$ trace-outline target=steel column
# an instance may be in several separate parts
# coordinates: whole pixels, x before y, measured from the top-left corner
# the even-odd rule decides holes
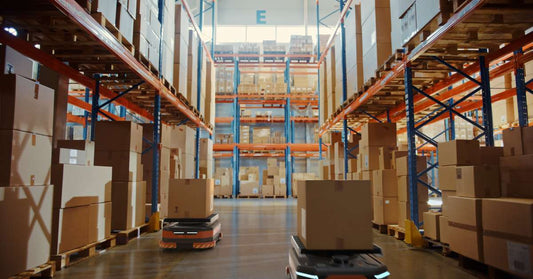
[[[203,51],[203,47],[202,42],[203,41],[199,40],[198,45],[197,70],[197,110],[201,112],[201,101],[202,79],[202,73]],[[195,147],[196,145],[195,152],[195,178],[200,178],[200,160],[199,156],[200,150],[200,131],[199,127],[196,128]],[[198,25],[200,31],[202,31],[203,25],[203,13],[204,0],[199,0],[200,4],[199,5],[199,11],[200,9]]]
[[[519,125],[522,127],[528,127],[528,111],[526,91],[525,75],[524,66],[523,64],[519,62],[519,59],[522,54],[522,49],[518,49],[520,50],[515,51],[515,75],[516,89],[517,105],[519,121]]]
[[[407,63],[405,70],[405,81],[404,79],[405,87],[405,98],[406,108],[407,130],[408,156],[408,183],[409,195],[411,203],[410,210],[410,216],[415,225],[419,227],[418,204],[418,199],[417,184],[418,179],[417,174],[417,166],[416,159],[417,161],[415,138],[416,133],[414,107],[414,93],[412,83],[412,72],[411,65]]]
[[[287,84],[287,95],[285,107],[285,123],[286,141],[287,145],[285,154],[286,174],[287,195],[290,196],[292,195],[292,184],[291,182],[293,163],[291,152],[291,148],[289,143],[292,143],[292,133],[293,135],[292,127],[290,119],[291,119],[291,112],[290,108],[291,104],[290,100],[291,86],[290,67],[290,63],[291,59],[288,56],[286,63],[285,75],[284,79]]]
[[[83,128],[83,139],[86,140],[87,140],[88,132],[88,125],[89,113],[88,111],[84,111],[84,120],[85,124]],[[86,87],[85,90],[84,102],[89,103],[90,97],[90,89]]]
[[[346,38],[344,20],[343,18],[340,25],[341,45],[341,54],[342,70],[341,68],[342,76],[342,102],[344,103],[347,99],[347,76],[346,53],[346,41],[345,36]],[[348,149],[348,127],[347,120],[345,117],[343,120],[342,138],[343,142],[344,168],[344,179],[348,178],[347,177],[348,167],[349,154]],[[345,0],[339,0],[341,17],[345,6]]]
[[[482,100],[483,104],[482,110],[483,116],[483,122],[485,130],[485,134],[486,146],[494,146],[494,134],[492,112],[491,92],[490,85],[490,80],[488,64],[486,62],[485,56],[480,56],[479,59],[480,70],[481,82]]]
[[[319,61],[321,56],[320,49],[320,19],[319,0],[316,0],[316,13],[317,43],[317,61]],[[320,74],[320,65],[318,69],[317,80],[318,102],[318,114],[320,120],[323,112],[322,109],[320,105],[321,101],[321,97]],[[319,160],[323,160],[322,147],[322,136],[319,135]],[[319,126],[323,125],[324,124],[319,122]]]
[[[211,4],[212,11],[211,14],[212,35],[211,40],[211,57],[213,58],[213,62],[214,64],[215,54],[216,36],[216,25],[215,12],[215,8],[216,0],[213,0]]]
[[[240,110],[238,94],[238,88],[240,81],[239,63],[238,59],[235,60],[233,81],[234,87],[234,93],[237,97],[234,98],[233,110],[234,114],[233,128],[234,134],[234,143],[236,144],[233,149],[233,157],[232,161],[233,171],[233,194],[235,198],[238,195],[240,190],[239,179],[240,157],[240,151],[237,145],[240,143]]]
[[[99,109],[100,86],[100,74],[96,74],[94,75],[95,81],[95,89],[93,93],[92,100],[91,121],[91,132],[90,136],[92,142],[95,138],[95,128],[98,117]]]

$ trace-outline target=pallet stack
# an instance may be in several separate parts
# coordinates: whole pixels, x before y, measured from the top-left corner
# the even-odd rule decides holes
[[[215,197],[219,197],[220,196],[225,197],[234,195],[233,194],[233,169],[231,168],[218,168],[215,170],[214,179],[214,193]]]
[[[54,151],[51,179],[54,185],[54,200],[52,225],[52,240],[51,255],[60,255],[87,245],[108,239],[111,233],[112,206],[112,167],[94,166],[95,142],[80,140],[59,140]]]
[[[100,166],[108,166],[113,167],[111,200],[112,202],[112,217],[111,228],[115,231],[119,231],[128,230],[143,225],[145,221],[146,181],[143,180],[143,166],[141,158],[143,143],[143,129],[140,125],[127,121],[98,121],[95,130],[95,155],[94,164]]]
[[[412,203],[409,192],[408,169],[408,162],[407,151],[393,151],[393,155],[391,162],[395,162],[393,167],[396,171],[398,185],[398,204],[399,208],[398,213],[398,226],[404,229],[406,220],[411,220],[411,205]],[[418,211],[419,221],[422,222],[424,217],[423,213],[428,210],[428,202],[429,196],[427,187],[421,183],[417,183]],[[416,156],[417,173],[421,172],[427,168],[427,158],[422,156]],[[427,174],[419,176],[419,179],[427,183],[428,179]]]
[[[212,214],[214,206],[213,198],[214,188],[214,183],[213,179],[171,179],[169,184],[168,195],[162,196],[161,205],[161,218],[206,218]]]
[[[285,162],[278,162],[277,158],[267,158],[267,168],[262,172],[263,181],[261,189],[262,194],[264,197],[281,196],[286,197],[287,193],[286,180],[286,173]]]
[[[2,86],[0,90],[0,194],[0,224],[3,228],[0,233],[1,240],[0,245],[0,278],[5,278],[20,273],[48,262],[50,253],[51,242],[53,197],[54,187],[50,183],[53,124],[54,90],[44,86],[33,80],[33,61],[4,45],[0,47],[0,65],[2,70],[0,74],[0,82]]]
[[[259,167],[241,167],[239,171],[240,192],[239,196],[253,196],[259,197],[261,193],[261,189],[259,183]]]

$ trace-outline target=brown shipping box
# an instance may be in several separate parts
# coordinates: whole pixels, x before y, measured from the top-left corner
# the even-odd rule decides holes
[[[478,165],[480,162],[480,155],[479,142],[476,140],[454,140],[447,142],[441,142],[438,144],[439,152],[439,166],[458,165],[456,166],[473,165]]]
[[[275,195],[279,196],[283,196],[287,195],[287,189],[286,184],[276,184],[275,183],[274,188]]]
[[[0,131],[0,185],[4,186],[43,185],[50,185],[50,173],[52,149],[52,137],[12,130]]]
[[[362,147],[375,146],[388,146],[395,147],[397,143],[396,123],[366,123],[361,130],[361,139],[358,144]]]
[[[448,215],[449,221],[448,235],[450,247],[453,251],[478,261],[483,262],[482,220],[482,216],[481,205],[482,199],[478,198],[473,198],[453,196],[448,198],[448,205],[446,213]]]
[[[404,157],[400,157],[395,159],[396,161],[396,168],[397,176],[404,176],[408,175],[408,158],[409,157],[405,156]],[[417,167],[417,171],[420,172],[426,169],[427,167],[427,161],[426,157],[418,156],[417,157],[417,163],[416,161]]]
[[[503,130],[502,135],[504,144],[503,149],[504,147],[504,156],[517,156],[524,155],[523,145],[522,140],[522,130],[519,126]]]
[[[0,45],[0,74],[14,74],[28,78],[34,78],[34,74],[33,67],[34,63],[31,59],[23,55],[12,48],[6,45]]]
[[[138,153],[142,153],[143,141],[143,135],[142,126],[129,121],[98,121],[95,128],[95,151],[132,151]]]
[[[144,223],[145,209],[146,181],[140,181],[138,182],[113,182],[112,193],[112,230],[126,230],[140,225]]]
[[[533,179],[533,154],[528,155],[505,157],[500,158],[500,171],[502,191],[502,196],[510,197],[529,198],[533,198],[533,187],[531,187]]]
[[[424,212],[423,214],[424,226],[424,236],[434,240],[439,240],[440,228],[439,229],[440,224],[439,219],[440,218],[442,214],[438,212],[433,212],[429,211],[431,212]]]
[[[360,147],[359,156],[358,156],[360,163],[359,163],[361,167],[360,169],[361,171],[365,171],[378,170],[379,168],[379,147],[374,146],[371,146],[367,147]]]
[[[482,233],[481,229],[468,229],[462,226],[456,226],[450,221],[447,231],[448,235],[447,237],[451,250],[467,257],[475,260],[483,263],[483,242]]]
[[[68,164],[72,164],[74,163],[70,160],[72,157],[76,157],[76,162],[75,160],[74,164],[89,166],[94,165],[94,160],[95,146],[94,142],[86,140],[57,140],[57,147],[61,150],[67,150],[69,153],[69,160]],[[72,153],[82,152],[82,155],[72,154]],[[54,162],[52,163],[62,163],[58,161]]]
[[[53,119],[54,95],[54,90],[40,84],[34,81],[18,75],[8,74],[10,75],[0,75],[0,84],[2,84],[0,91],[0,130],[15,130],[34,133],[39,135],[52,136],[53,132]]]
[[[406,202],[410,201],[410,197],[408,187],[408,177],[406,176],[399,176],[398,178],[397,176],[398,194],[398,200]],[[418,199],[419,201],[423,201],[426,202],[429,198],[429,191],[427,187],[420,183],[418,183],[417,191]],[[427,178],[422,178],[422,179],[427,181]]]
[[[245,195],[243,196],[250,195],[258,195],[260,194],[260,190],[259,183],[256,181],[240,181],[240,195]]]
[[[456,194],[459,196],[477,198],[483,198],[498,197],[501,195],[499,169],[497,165],[484,165],[482,166],[468,166],[458,167],[456,170],[457,175]]]
[[[439,189],[441,190],[445,190],[456,191],[457,179],[457,171],[458,167],[453,165],[449,165],[451,166],[443,166],[439,167],[438,171],[439,177],[438,179],[439,183]]]
[[[499,163],[499,158],[504,156],[503,155],[503,147],[488,147],[484,146],[486,147],[480,147],[480,163],[483,164],[494,165],[498,165]]]
[[[444,215],[441,215],[439,218],[439,232],[440,242],[444,243],[449,244],[449,239],[448,234],[449,236],[448,228],[449,226],[448,221],[448,217]]]
[[[262,185],[261,190],[263,196],[274,196],[274,186],[272,185]]]
[[[531,263],[531,259],[533,259],[533,245],[531,242],[525,243],[500,237],[485,234],[483,237],[484,262],[489,265],[508,272],[519,276],[522,278],[530,278],[533,274]]]
[[[371,222],[372,215],[371,210],[371,190],[369,181],[342,181],[320,180],[310,180],[298,186],[297,217],[298,235],[306,248],[314,250],[362,250],[369,249],[373,246]]]
[[[396,197],[379,197],[373,196],[373,222],[380,225],[397,224],[399,218],[398,215],[398,209],[399,205]]]
[[[112,176],[113,181],[120,181],[124,182],[133,181],[143,181],[143,165],[141,162],[141,154],[131,151],[95,151],[95,165],[102,166],[108,166],[113,167],[113,171]]]
[[[51,242],[52,218],[53,186],[23,186],[21,187],[0,187],[0,223],[3,229],[0,232],[0,259],[0,278],[8,278],[9,276],[17,274],[45,263],[49,261]]]
[[[73,207],[87,205],[94,203],[110,202],[112,197],[112,182],[111,178],[112,168],[108,167],[69,165],[52,165],[52,183],[54,186],[54,209]]]
[[[213,210],[213,201],[214,183],[213,179],[170,179],[168,196],[165,200],[163,196],[161,203],[162,217],[167,218],[205,218],[212,214]]]
[[[372,181],[373,187],[373,195],[383,197],[398,197],[398,180],[396,175],[396,171],[391,169],[387,169],[385,170],[377,170],[373,171],[373,177]]]

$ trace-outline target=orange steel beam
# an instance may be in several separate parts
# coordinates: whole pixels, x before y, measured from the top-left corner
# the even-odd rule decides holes
[[[247,158],[254,157],[283,157],[285,156],[283,152],[277,152],[275,153],[242,153],[241,152],[240,157],[249,157]],[[315,154],[303,153],[296,153],[294,152],[290,155],[295,158],[318,158],[318,154],[314,153]],[[212,155],[215,158],[232,158],[234,154],[230,153],[216,153]]]
[[[238,93],[240,94],[224,95],[220,94],[216,94],[215,97],[217,99],[230,99],[237,98],[241,99],[254,98],[281,98],[302,99],[317,99],[318,97],[315,93],[303,94],[271,94],[249,93]]]
[[[301,58],[299,57],[308,58],[316,58],[316,55],[312,54],[260,54],[262,53],[254,54],[245,54],[233,53],[231,54],[215,54],[215,57],[259,57],[274,58],[278,57],[291,58],[296,58],[294,57]]]
[[[233,149],[236,145],[240,150],[249,151],[260,150],[277,151],[275,150],[281,151],[286,150],[287,146],[290,146],[292,151],[296,152],[319,151],[319,144],[246,144],[240,143],[242,144],[213,144],[213,151],[233,151]],[[327,147],[323,147],[323,151],[327,151]]]
[[[286,68],[286,63],[268,63],[264,62],[266,63],[244,63],[239,64],[239,68]],[[304,64],[298,63],[291,63],[290,69],[317,69],[317,64],[315,63],[308,63]],[[233,62],[229,63],[223,62],[217,62],[214,67],[225,68],[234,68],[234,64]]]
[[[268,123],[272,122],[276,123],[280,123],[284,122],[284,117],[241,117],[240,120],[243,123]],[[291,121],[300,122],[304,122],[309,123],[314,122],[318,122],[318,117],[291,117]],[[232,122],[234,118],[232,117],[216,117],[215,119],[215,123],[230,123]]]
[[[72,123],[76,123],[85,126],[85,119],[84,117],[76,116],[70,113],[67,113],[67,122]]]
[[[81,100],[77,98],[72,96],[68,96],[68,103],[69,103],[80,108],[85,110],[86,111],[91,112],[92,110],[92,105]],[[107,118],[106,115],[109,115],[113,120],[118,121],[124,121],[125,119],[108,112],[109,113],[104,114],[100,112],[99,115],[100,115]]]

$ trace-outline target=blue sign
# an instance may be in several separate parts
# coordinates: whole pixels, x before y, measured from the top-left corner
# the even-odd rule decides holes
[[[267,24],[266,19],[266,10],[257,10],[256,13],[256,23],[259,24]]]

